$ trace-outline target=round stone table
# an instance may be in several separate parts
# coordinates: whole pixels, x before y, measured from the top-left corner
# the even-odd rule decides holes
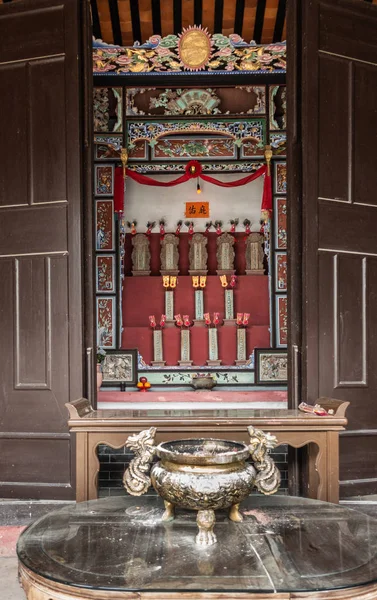
[[[176,600],[218,599],[228,600],[275,599],[377,599],[377,520],[366,515],[340,506],[302,498],[278,496],[271,497],[251,496],[241,506],[244,520],[241,524],[228,521],[225,513],[218,511],[216,524],[217,544],[205,548],[195,545],[197,529],[195,512],[177,510],[177,518],[171,522],[162,522],[163,504],[159,497],[149,496],[138,498],[125,495],[77,504],[49,514],[28,527],[20,537],[17,550],[20,563],[20,579],[29,600],[84,600],[88,599],[115,600]]]

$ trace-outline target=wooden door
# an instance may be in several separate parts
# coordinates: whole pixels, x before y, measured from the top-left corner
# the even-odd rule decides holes
[[[323,395],[350,401],[348,430],[341,440],[341,496],[377,493],[377,188],[377,147],[375,141],[377,124],[377,7],[355,0],[309,0],[302,2],[290,0],[290,38],[289,79],[291,144],[290,161],[290,239],[299,234],[290,249],[290,270],[292,281],[290,304],[293,321],[290,350],[293,376],[298,373],[297,348],[301,350],[301,399],[313,402]],[[297,299],[302,294],[302,329],[298,325],[301,309],[297,307]],[[300,272],[300,226],[302,218],[302,259]],[[299,176],[302,161],[302,183]]]
[[[1,359],[0,416],[0,497],[74,499],[74,450],[67,428],[66,402],[82,396],[84,391],[83,294],[84,263],[82,216],[84,181],[82,174],[83,145],[87,135],[82,125],[85,121],[82,99],[82,52],[80,3],[76,0],[25,0],[0,5],[0,130],[1,134],[0,155],[0,337]]]

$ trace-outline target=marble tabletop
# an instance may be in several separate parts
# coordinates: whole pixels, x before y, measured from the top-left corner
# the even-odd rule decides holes
[[[21,535],[18,545],[18,555],[22,565],[48,580],[79,588],[124,591],[140,590],[166,592],[179,590],[183,593],[197,591],[230,592],[277,592],[333,590],[368,584],[377,581],[377,519],[341,506],[308,499],[284,496],[263,497],[258,495],[249,497],[242,505],[243,523],[229,522],[225,512],[217,511],[216,532],[218,543],[206,548],[195,545],[196,525],[195,512],[178,510],[176,520],[162,523],[163,503],[159,497],[146,496],[138,498],[125,496],[84,502],[51,513],[35,522]]]

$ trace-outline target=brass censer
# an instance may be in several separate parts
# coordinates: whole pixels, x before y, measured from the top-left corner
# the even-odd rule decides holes
[[[229,517],[232,521],[241,522],[243,518],[238,506],[250,493],[254,485],[263,494],[270,495],[278,490],[280,482],[280,473],[268,451],[277,445],[276,437],[250,426],[248,430],[250,437],[249,445],[237,442],[217,439],[188,439],[165,442],[155,446],[156,428],[152,427],[128,438],[126,444],[135,454],[123,478],[124,487],[130,495],[139,496],[147,492],[151,484],[165,502],[165,511],[162,518],[166,521],[174,519],[175,507],[196,510],[199,531],[196,537],[196,544],[207,546],[216,543],[216,537],[213,531],[215,520],[215,510],[229,508]],[[160,460],[151,467],[155,454]],[[250,456],[253,462],[245,462]]]

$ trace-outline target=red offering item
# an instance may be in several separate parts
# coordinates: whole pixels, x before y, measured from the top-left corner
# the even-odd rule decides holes
[[[191,325],[191,323],[189,315],[183,315],[183,322],[186,327],[190,327]]]
[[[213,315],[213,323],[214,325],[218,325],[219,323],[219,317],[220,313],[216,312]]]
[[[174,315],[174,318],[176,322],[176,325],[180,327],[183,326],[183,322],[182,318],[180,314],[176,315]]]
[[[251,221],[249,219],[245,219],[243,222],[245,229],[246,236],[248,236],[251,232]]]
[[[237,325],[240,326],[244,323],[243,322],[244,314],[242,313],[237,313],[236,322]]]
[[[192,237],[194,233],[194,224],[191,220],[191,222],[186,222],[186,226],[188,227],[188,233],[190,237]]]
[[[210,315],[209,313],[204,313],[204,317],[205,323],[206,325],[210,325],[211,324],[211,320]]]
[[[244,313],[243,318],[243,323],[241,323],[245,326],[247,326],[249,322],[250,314],[251,313]]]
[[[177,226],[176,228],[175,235],[178,236],[180,235],[181,229],[183,223],[181,220],[177,222]]]
[[[150,235],[152,231],[155,226],[155,222],[152,222],[148,221],[147,224],[147,228],[146,235],[148,236]]]
[[[230,287],[234,288],[236,284],[237,278],[237,276],[235,275],[231,275],[230,283]]]
[[[223,234],[222,233],[222,222],[220,221],[215,221],[216,234],[219,235]]]
[[[154,315],[150,315],[149,318],[149,322],[151,327],[154,328],[156,327],[156,322],[155,317]]]
[[[161,315],[160,322],[160,327],[163,328],[165,326],[166,322],[166,315]]]
[[[318,404],[314,405],[309,405],[304,402],[303,402],[299,404],[298,409],[302,411],[310,414],[314,414],[320,416],[327,416],[333,414],[333,411],[329,412],[328,412],[322,407]]]
[[[146,377],[141,377],[140,376],[139,381],[136,385],[140,392],[146,392],[151,386]]]

